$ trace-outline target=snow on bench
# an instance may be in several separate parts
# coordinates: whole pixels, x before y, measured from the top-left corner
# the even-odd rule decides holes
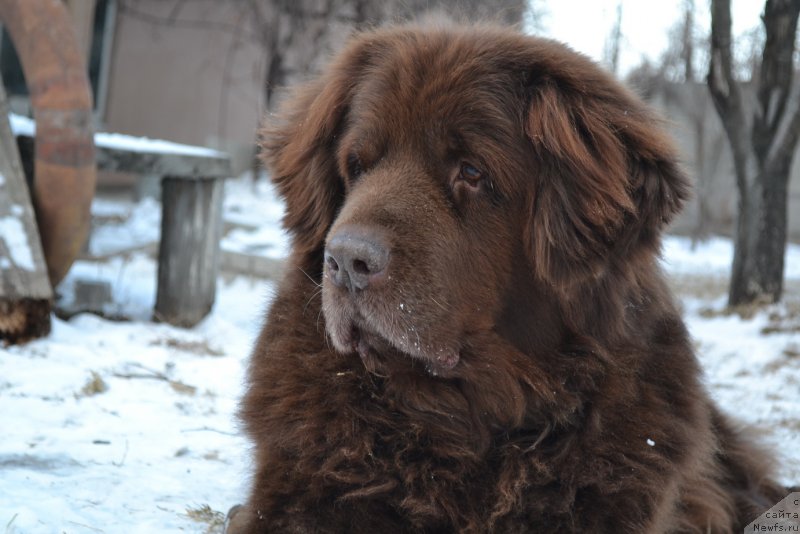
[[[154,182],[161,185],[162,221],[158,261],[158,279],[154,319],[180,326],[193,326],[209,313],[215,300],[222,228],[223,180],[231,175],[230,159],[226,153],[211,149],[113,133],[100,132],[95,134],[98,170],[127,172],[141,175],[146,182],[155,178]],[[32,161],[35,124],[31,119],[10,114],[11,126],[18,139],[24,160]]]

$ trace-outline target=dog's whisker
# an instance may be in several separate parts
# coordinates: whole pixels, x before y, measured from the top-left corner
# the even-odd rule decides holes
[[[323,287],[321,283],[316,281],[313,277],[308,274],[305,270],[300,267],[297,267],[299,271],[303,273],[316,287],[321,288]]]
[[[308,307],[314,299],[322,295],[322,286],[319,286],[319,288],[313,292],[306,302],[303,309],[303,310],[304,315]]]
[[[331,343],[330,335],[325,332],[323,335],[325,340],[325,344],[327,349],[332,350]]]
[[[431,295],[430,298],[439,308],[446,312],[450,311],[449,310]]]
[[[326,329],[323,327],[325,326],[321,327],[321,322],[323,318],[323,311],[321,306],[320,308],[317,315],[315,326],[318,333]],[[327,341],[328,337],[327,332],[324,332]]]

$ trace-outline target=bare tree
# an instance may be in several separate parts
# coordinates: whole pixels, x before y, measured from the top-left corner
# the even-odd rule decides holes
[[[712,217],[711,201],[716,173],[721,157],[723,139],[709,131],[709,113],[715,113],[708,104],[707,89],[697,82],[699,69],[706,59],[701,53],[709,38],[700,32],[695,22],[695,0],[683,0],[681,17],[669,30],[669,45],[662,55],[657,66],[645,61],[628,75],[628,82],[642,92],[644,97],[650,99],[661,96],[665,104],[681,111],[680,123],[691,129],[693,136],[692,152],[694,185],[694,198],[697,204],[696,214],[690,229],[693,247],[700,241],[707,238]]]
[[[782,296],[785,249],[787,234],[787,197],[789,173],[795,148],[800,136],[800,110],[797,87],[793,83],[793,58],[800,2],[796,0],[766,0],[763,18],[766,35],[757,82],[756,104],[749,107],[744,100],[743,91],[734,74],[732,50],[730,0],[712,0],[711,60],[708,75],[708,84],[713,101],[724,126],[732,150],[739,197],[734,256],[728,303],[732,306],[761,301],[778,301]]]
[[[674,44],[666,51],[661,68],[665,71],[671,67],[675,72],[675,76],[682,85],[676,88],[667,83],[664,93],[667,100],[675,102],[684,110],[694,132],[694,146],[695,196],[697,204],[696,216],[691,229],[692,247],[709,236],[709,225],[711,218],[711,198],[715,173],[720,160],[721,149],[719,137],[714,136],[711,140],[707,130],[709,108],[707,101],[700,92],[701,86],[696,84],[697,52],[701,41],[707,40],[707,36],[703,37],[698,36],[695,21],[695,0],[684,0],[682,18],[671,31],[675,39],[670,39]]]
[[[694,16],[695,4],[694,0],[684,0],[684,17],[681,32],[681,39],[682,47],[681,56],[684,66],[684,77],[686,82],[695,82],[694,67],[695,60],[694,31]]]
[[[617,3],[615,23],[606,41],[604,53],[604,62],[609,69],[617,76],[619,68],[619,59],[622,41],[622,2]]]
[[[744,80],[756,80],[761,66],[761,57],[763,52],[765,41],[765,31],[763,25],[759,24],[745,31],[736,38],[736,43],[733,60],[733,66],[734,72]]]

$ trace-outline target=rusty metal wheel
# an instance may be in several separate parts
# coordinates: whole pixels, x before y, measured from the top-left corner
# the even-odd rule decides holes
[[[64,277],[83,246],[90,226],[90,208],[96,181],[95,158],[92,118],[92,100],[85,60],[79,51],[68,12],[60,0],[0,0],[0,17],[14,44],[22,65],[37,126],[35,150],[33,199],[50,279],[54,286]]]

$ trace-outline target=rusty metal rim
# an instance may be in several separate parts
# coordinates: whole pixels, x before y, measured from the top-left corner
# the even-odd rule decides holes
[[[68,12],[60,0],[0,0],[0,18],[9,33],[22,65],[37,126],[34,160],[34,184],[32,195],[49,276],[53,286],[63,279],[83,246],[90,227],[90,209],[96,181],[95,158],[92,119],[92,99],[85,60],[78,47]]]

